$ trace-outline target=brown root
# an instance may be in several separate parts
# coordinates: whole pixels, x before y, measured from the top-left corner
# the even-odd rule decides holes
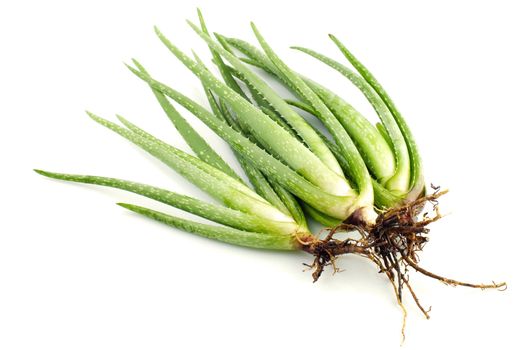
[[[409,270],[411,269],[449,285],[470,287],[482,289],[493,288],[506,288],[506,283],[477,284],[461,282],[435,274],[419,266],[418,254],[424,247],[428,240],[429,230],[427,226],[441,218],[437,199],[448,192],[432,185],[433,193],[382,213],[378,217],[375,225],[371,226],[352,224],[347,221],[331,229],[325,238],[302,243],[302,249],[314,256],[314,262],[309,267],[313,269],[312,275],[315,283],[319,278],[326,266],[332,265],[334,273],[339,271],[335,264],[337,256],[345,254],[356,254],[367,258],[376,264],[380,272],[386,275],[393,287],[398,303],[406,315],[405,309],[403,305],[403,289],[407,288],[412,298],[425,317],[429,318],[430,308],[424,309],[409,281]],[[349,238],[342,240],[334,238],[335,233],[357,231],[360,238]],[[428,204],[430,204],[430,211],[423,211]]]

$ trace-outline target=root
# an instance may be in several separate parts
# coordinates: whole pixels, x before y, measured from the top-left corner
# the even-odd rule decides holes
[[[339,226],[335,228],[331,229],[325,239],[307,243],[302,246],[304,250],[314,256],[314,261],[310,264],[303,264],[313,270],[312,276],[313,278],[313,283],[317,281],[323,272],[325,267],[331,265],[335,274],[340,271],[335,264],[336,258],[337,256],[345,254],[356,254],[364,256],[368,256],[367,248],[361,240],[356,240],[349,238],[343,240],[339,240],[332,238],[340,230]],[[352,230],[357,230],[362,231],[364,236],[364,232],[359,226],[352,226]]]
[[[506,283],[477,284],[462,282],[441,276],[431,272],[419,266],[418,254],[428,241],[429,230],[427,226],[441,218],[437,199],[448,192],[432,185],[434,192],[417,200],[389,210],[380,214],[373,227],[345,222],[331,229],[326,238],[303,243],[302,249],[314,256],[313,264],[306,265],[314,270],[312,274],[314,282],[318,280],[326,266],[333,266],[334,273],[339,271],[335,264],[338,256],[345,254],[356,254],[371,260],[378,268],[380,272],[385,274],[391,283],[399,305],[403,311],[403,333],[406,315],[406,311],[403,302],[403,291],[405,287],[420,310],[428,320],[430,308],[424,308],[409,281],[409,273],[410,269],[449,285],[485,289],[489,288],[502,290],[506,290]],[[335,233],[355,231],[359,233],[360,238],[356,239],[349,238],[342,240],[334,238]],[[430,211],[423,210],[430,205]]]

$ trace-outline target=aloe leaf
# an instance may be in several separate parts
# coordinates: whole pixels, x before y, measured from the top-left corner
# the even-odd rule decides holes
[[[240,39],[220,36],[224,38],[227,43],[245,55],[250,59],[253,64],[244,60],[246,59],[240,59],[247,63],[258,66],[260,68],[274,75],[279,76],[278,69],[274,65],[272,61],[262,52],[259,49],[248,42]]]
[[[229,165],[224,161],[222,157],[215,152],[212,148],[204,139],[186,120],[173,106],[165,96],[155,89],[151,89],[162,108],[173,124],[189,146],[198,157],[208,164],[222,171],[230,176],[242,181]],[[134,63],[142,73],[149,75],[149,74],[141,64],[137,61],[133,60]]]
[[[352,176],[358,187],[359,191],[359,199],[356,204],[357,208],[363,206],[368,206],[373,204],[373,190],[369,173],[365,164],[362,158],[349,135],[330,110],[310,87],[302,80],[300,76],[287,66],[278,56],[269,45],[258,30],[256,26],[252,23],[252,29],[261,46],[274,65],[294,88],[318,113],[319,117],[332,135],[343,154],[347,162],[351,164]]]
[[[307,225],[305,216],[301,207],[293,195],[276,182],[267,180],[259,170],[246,163],[243,156],[236,153],[246,173],[257,192],[282,211],[290,213],[297,223],[305,227]],[[242,132],[246,136],[250,136],[250,131],[234,122],[228,107],[224,104],[223,108],[218,108],[215,100],[208,89],[205,89],[212,109],[217,116],[222,113],[221,119],[230,121],[229,125]],[[274,112],[264,99],[260,97],[257,91],[247,85],[256,101],[261,105],[261,110],[293,135],[297,136],[293,130]],[[222,60],[218,60],[218,65],[222,66],[224,72],[227,72],[228,76],[233,77],[232,73],[232,68],[227,66]],[[222,42],[222,46],[226,46],[226,42]],[[221,42],[221,36],[217,37]],[[201,18],[201,28],[203,20]],[[207,33],[204,27],[203,31]],[[239,72],[237,77],[241,76]],[[268,105],[268,108],[263,107]]]
[[[201,160],[182,151],[158,139],[121,116],[117,115],[118,120],[139,138],[130,138],[128,133],[124,133],[123,130],[119,126],[101,118],[95,119],[96,121],[112,130],[131,141],[134,142],[141,139],[146,140],[159,148],[176,157],[182,159],[183,162],[187,162],[201,171],[206,173],[214,177],[219,181],[226,185],[231,187],[240,192],[255,199],[255,200],[264,201],[265,200],[257,195],[248,187],[243,183],[232,177],[226,174],[214,167],[209,165]],[[170,164],[170,155],[164,158],[158,157],[161,160]]]
[[[175,109],[169,102],[167,98],[160,92],[152,88],[155,95],[168,116],[174,123],[177,129],[187,130],[185,134],[190,134],[189,137],[184,137],[186,141],[200,159],[235,178],[242,181],[237,175],[211,147],[207,143],[186,121]],[[211,107],[216,117],[223,118],[216,101],[210,90],[204,87],[205,93]],[[267,193],[263,193],[262,197],[266,199],[278,209],[287,215],[290,214],[285,206],[279,201],[275,202],[274,199],[278,198],[274,192],[274,197],[270,197]],[[246,171],[247,162],[241,160],[241,165],[247,173],[253,184],[255,177],[254,171]],[[149,75],[143,66],[136,60],[132,61],[142,73]],[[261,195],[261,191],[257,191],[260,187],[256,187],[257,193]]]
[[[306,228],[307,223],[301,208],[296,199],[286,190],[280,185],[274,181],[270,181],[257,169],[250,164],[242,155],[235,151],[235,153],[245,172],[257,193],[267,200],[277,208],[283,212],[291,215],[300,226]],[[211,96],[209,96],[210,104],[214,105],[213,109],[216,115],[223,119],[228,119],[223,115],[230,113],[226,105],[221,109],[216,104],[215,99]],[[212,94],[208,89],[209,95]]]
[[[271,234],[281,234],[285,233],[294,234],[299,229],[296,224],[289,222],[281,222],[264,219],[255,215],[246,213],[219,205],[205,202],[197,199],[160,188],[140,183],[113,178],[87,175],[80,175],[57,173],[34,169],[36,173],[50,178],[79,183],[91,184],[114,188],[138,194],[177,208],[212,221],[239,229],[259,232]]]
[[[406,121],[395,105],[393,101],[382,86],[367,68],[333,35],[330,35],[331,40],[335,43],[348,60],[356,69],[377,93],[385,103],[395,119],[404,138],[407,146],[410,157],[411,175],[410,181],[411,189],[409,196],[412,200],[416,198],[424,191],[424,180],[421,163],[421,159],[416,142]]]
[[[90,113],[90,117],[98,123],[119,134],[154,156],[179,173],[204,191],[215,197],[229,207],[277,221],[291,221],[292,219],[272,206],[264,199],[243,184],[197,158],[160,141],[121,117],[119,118],[130,130],[121,127],[116,124]]]
[[[335,116],[345,129],[355,143],[368,167],[374,176],[384,183],[392,177],[396,168],[394,154],[388,146],[388,144],[366,119],[348,103],[331,91],[320,84],[303,76],[300,76],[304,81],[319,97]],[[279,71],[274,63],[257,48],[245,41],[233,38],[226,38],[227,42],[235,48],[248,57],[248,59],[243,59],[243,61],[261,68],[280,79],[283,84],[294,93],[304,100],[303,101],[295,101],[285,100],[290,104],[307,112],[322,120],[322,115],[314,109],[310,103],[305,101],[299,89],[288,79],[286,75]]]
[[[383,137],[383,138],[387,143],[391,150],[394,151],[394,147],[383,124],[379,123],[376,123],[376,127],[378,131]]]
[[[276,193],[280,200],[288,210],[290,214],[298,224],[302,227],[307,227],[307,221],[303,211],[297,199],[287,190],[278,183],[270,178],[271,179],[267,179],[267,184],[268,182],[275,193]]]
[[[405,196],[397,194],[384,187],[384,185],[380,183],[376,180],[372,178],[372,184],[374,192],[374,204],[377,208],[382,209],[387,209],[392,208],[397,206],[405,200]],[[347,176],[351,176],[350,164],[346,163],[344,158],[338,148],[336,144],[329,140],[325,139],[326,144],[329,146],[332,152],[341,163],[344,171]]]
[[[362,156],[371,172],[383,183],[390,179],[394,174],[396,167],[394,155],[388,146],[389,138],[387,142],[381,136],[365,118],[348,103],[331,91],[320,84],[303,76],[301,76],[305,83],[321,98],[323,102],[337,118],[354,141]],[[282,83],[290,89],[295,94],[304,99],[300,91],[283,73],[279,71],[274,63],[269,59],[258,49],[249,43],[240,39],[228,38],[227,42],[249,58],[243,61],[261,68],[280,79]],[[285,100],[290,104],[305,111],[319,118],[323,118],[321,114],[313,108],[309,102],[301,101],[295,101]],[[378,104],[384,106],[379,99]],[[362,83],[367,83],[361,79]],[[354,74],[359,79],[361,78]]]
[[[260,68],[280,79],[291,91],[297,94],[295,89],[277,69],[271,61],[257,48],[245,41],[233,38],[228,38],[227,42],[250,58],[241,60]],[[320,97],[325,99],[325,104],[329,97],[335,98],[337,104],[329,103],[330,107],[335,109],[335,114],[349,132],[350,135],[357,135],[359,138],[359,130],[350,121],[345,114],[345,109],[350,108],[354,108],[343,100],[333,95],[330,95],[330,91],[319,84],[309,79],[305,79],[305,82],[318,92]],[[393,193],[376,180],[372,178],[372,184],[374,192],[374,204],[381,209],[394,207],[403,201],[403,197]],[[340,163],[346,175],[350,178],[352,175],[350,167],[336,145],[319,132],[319,135],[329,147]],[[316,209],[309,207],[306,203],[302,206],[306,212],[317,221],[327,226],[336,224],[337,220],[317,211]],[[306,102],[293,100],[285,100],[291,105],[319,118],[319,113]],[[366,148],[367,144],[363,139],[361,134],[361,140],[357,138],[358,146],[364,145],[362,152],[364,160],[370,162],[375,161],[376,163],[381,161],[380,157],[374,158],[375,153],[369,153],[371,157],[366,157]],[[378,124],[379,132],[393,153],[394,149],[390,139],[385,130],[383,124]],[[359,115],[358,123],[362,124],[366,124],[365,130],[370,130],[372,126],[365,118]],[[384,146],[381,147],[385,152],[383,156],[391,154]],[[375,134],[374,139],[380,144],[380,138]],[[333,107],[339,104],[343,104],[341,109]],[[356,77],[366,84],[357,74]],[[385,162],[392,162],[388,158]],[[346,111],[350,114],[353,111]],[[381,100],[377,103],[381,104]]]
[[[306,214],[314,220],[319,223],[327,227],[335,227],[341,224],[341,220],[334,218],[333,218],[318,211],[307,204],[303,202],[303,209]]]
[[[278,209],[287,215],[291,215],[288,209],[282,202],[279,197],[274,191],[262,174],[258,170],[254,168],[245,160],[241,156],[237,156],[242,167],[256,191],[260,195],[267,200]],[[211,91],[203,85],[206,96],[214,115],[222,120],[225,120],[223,113],[217,103]],[[216,167],[220,170],[224,171],[231,168],[227,167],[223,167],[223,162],[221,157],[220,159],[222,162],[207,163]],[[134,64],[139,68],[139,70],[147,74],[143,66],[138,61],[133,60]],[[204,149],[203,152],[195,152],[202,159],[206,161],[202,156],[206,157],[208,149]],[[158,91],[152,88],[156,95],[167,101],[166,97]],[[204,25],[202,15],[199,10],[199,15],[202,25]],[[192,139],[185,140],[192,146]],[[234,123],[230,118],[230,125]],[[227,72],[226,75],[232,77]],[[235,82],[232,83],[238,87]],[[188,127],[193,130],[189,124]],[[197,56],[194,57],[198,60]],[[226,172],[230,175],[230,172]]]
[[[370,171],[380,183],[385,183],[395,175],[396,167],[396,162],[395,155],[388,143],[377,129],[355,109],[341,97],[323,86],[307,78],[303,78],[308,85],[320,98],[333,113],[354,142]]]
[[[272,105],[267,102],[253,86],[247,78],[240,72],[234,68],[226,65],[226,69],[234,76],[244,82],[250,92],[253,99],[260,109],[263,112],[287,131],[292,135],[299,140],[304,143],[304,141],[291,126],[287,124],[286,120],[273,109]]]
[[[238,58],[243,62],[263,70],[269,74],[274,76],[280,80],[290,91],[300,97],[302,97],[300,91],[298,91],[295,85],[290,82],[287,78],[262,51],[248,42],[237,38],[225,38],[224,40],[230,45],[248,57]]]
[[[116,203],[127,209],[139,214],[163,223],[176,228],[208,238],[235,245],[263,249],[290,250],[297,249],[294,236],[288,235],[269,235],[256,232],[252,232],[244,231],[228,227],[224,227],[200,223],[173,216],[157,211],[143,207],[126,203]]]
[[[192,23],[188,22],[197,34],[211,47],[219,53],[244,75],[250,83],[265,99],[296,131],[303,139],[310,149],[329,169],[337,174],[342,174],[342,170],[333,156],[321,141],[317,137],[316,133],[305,123],[303,118],[290,108],[282,98],[260,77],[249,69],[239,59],[213,40]],[[168,47],[172,44],[158,32],[160,38]],[[180,54],[180,50],[171,50],[175,55]],[[237,108],[232,105],[232,108]]]
[[[290,105],[310,114],[314,116],[318,117],[318,113],[311,105],[307,103],[302,101],[289,99],[285,99],[286,102]]]
[[[251,95],[254,100],[264,113],[271,117],[275,121],[293,135],[300,140],[303,141],[301,137],[296,132],[286,121],[286,119],[282,117],[256,88],[252,84],[248,78],[244,76],[241,72],[233,67],[225,65],[225,69],[229,70],[232,75],[244,82],[250,91]],[[273,67],[273,63],[269,60],[261,53],[258,50],[257,53],[261,55],[261,59],[265,63],[259,65],[255,64],[251,64],[262,68],[272,75],[276,75],[277,69]],[[230,52],[232,51],[229,47],[229,43],[225,37],[216,33],[215,35],[222,46]],[[243,57],[238,60],[244,61]],[[267,68],[271,66],[273,69]],[[282,75],[280,78],[283,79]]]
[[[222,77],[227,85],[240,95],[246,99],[248,99],[246,95],[226,68],[226,66],[223,61],[221,56],[210,46],[210,50],[212,54],[213,59],[216,63]],[[209,36],[209,33],[206,25],[201,10],[197,9],[198,14],[199,22],[201,26],[202,32]]]
[[[175,90],[151,78],[146,76],[137,70],[128,66],[133,73],[156,89],[160,91],[180,104],[191,112],[218,134],[222,138],[226,141],[238,152],[244,155],[255,167],[259,169],[268,176],[273,178],[288,190],[300,198],[309,203],[317,209],[324,212],[328,212],[335,217],[346,218],[349,214],[347,210],[349,201],[353,198],[351,192],[345,196],[338,196],[327,193],[301,176],[296,172],[270,155],[264,150],[252,143],[249,139],[237,132],[224,122],[221,121],[201,106]],[[324,174],[318,174],[319,177]]]
[[[211,89],[219,96],[227,101],[230,107],[234,109],[238,117],[244,119],[251,132],[257,135],[260,142],[264,141],[264,147],[272,148],[276,154],[280,154],[290,167],[309,180],[327,192],[338,195],[350,195],[352,191],[343,177],[327,168],[319,158],[262,112],[216,78],[203,67],[191,59],[170,43],[158,30],[159,37],[175,56],[191,70]]]
[[[396,169],[395,174],[386,182],[386,187],[401,194],[405,193],[409,190],[411,174],[409,152],[403,135],[393,115],[377,93],[364,79],[342,64],[330,58],[315,51],[308,49],[294,46],[292,48],[303,52],[315,58],[336,70],[352,82],[358,88],[368,100],[375,110],[385,127],[391,142],[394,146],[394,151],[396,159]]]
[[[254,187],[255,191],[282,212],[293,216],[300,225],[305,225],[304,215],[301,221],[297,221],[296,215],[292,215],[289,210],[289,209],[277,194],[262,173],[251,165],[242,155],[234,151],[234,152],[250,182]],[[233,116],[230,115],[227,106],[220,107],[214,97],[211,91],[204,86],[203,86],[210,106],[215,116],[223,121],[228,120],[230,125],[237,130],[240,128],[234,120]],[[202,15],[199,10],[199,14],[202,19]],[[228,114],[227,118],[225,114]]]

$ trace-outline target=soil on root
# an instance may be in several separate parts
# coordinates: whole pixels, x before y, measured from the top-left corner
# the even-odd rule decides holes
[[[335,263],[338,256],[345,254],[357,254],[370,260],[378,267],[380,272],[386,275],[393,287],[398,303],[406,317],[406,311],[403,304],[403,292],[405,287],[425,317],[429,318],[430,308],[424,309],[409,281],[409,271],[411,269],[451,286],[463,286],[482,289],[495,288],[502,290],[506,289],[506,283],[476,284],[463,282],[441,276],[422,268],[419,264],[418,252],[422,251],[428,240],[428,225],[442,218],[438,205],[437,199],[448,192],[432,185],[434,192],[414,201],[381,213],[373,226],[367,226],[355,221],[348,220],[330,230],[325,238],[303,243],[302,249],[314,256],[313,264],[304,264],[313,269],[312,275],[314,282],[318,280],[326,266],[332,266],[334,273],[339,271]],[[357,231],[359,238],[347,238],[343,240],[334,238],[335,233]],[[425,211],[426,206],[431,208]]]

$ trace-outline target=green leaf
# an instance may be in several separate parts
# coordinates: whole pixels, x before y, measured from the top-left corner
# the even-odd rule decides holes
[[[195,115],[235,149],[266,175],[273,178],[289,191],[321,211],[331,213],[330,215],[344,219],[349,215],[348,211],[349,205],[354,197],[350,193],[346,196],[337,196],[327,193],[301,176],[296,172],[270,155],[265,151],[254,144],[248,139],[217,118],[201,106],[177,91],[145,75],[133,68],[128,66],[131,71],[153,87],[183,106]],[[311,170],[320,178],[327,175],[319,172],[323,167],[322,165]],[[298,160],[305,162],[297,153]],[[307,162],[305,166],[312,165]],[[278,126],[270,120],[273,125]]]
[[[264,69],[269,73],[279,76],[278,69],[274,65],[272,61],[266,56],[258,48],[243,40],[235,38],[223,37],[228,44],[232,46],[248,57],[249,59],[253,61],[252,65],[256,65],[260,68]]]
[[[298,248],[293,237],[288,235],[270,235],[254,232],[243,231],[232,228],[204,224],[184,219],[143,207],[125,203],[116,203],[129,210],[176,228],[208,238],[235,245],[263,249],[290,250],[294,250]]]
[[[387,142],[373,125],[347,102],[333,92],[321,85],[309,79],[304,78],[309,87],[315,92],[333,113],[354,142],[371,173],[382,183],[386,182],[395,174],[396,168],[396,161],[394,153]]]
[[[223,61],[221,56],[210,46],[209,48],[212,54],[213,59],[219,69],[220,73],[224,80],[227,86],[231,88],[240,95],[246,99],[248,99],[244,92],[237,83],[233,77],[227,69]],[[197,11],[198,13],[199,21],[201,26],[202,32],[209,36],[209,33],[202,14],[199,8]]]
[[[292,215],[290,211],[277,194],[272,186],[260,171],[252,166],[242,155],[234,151],[243,169],[254,187],[255,191],[282,212],[293,216],[296,221],[299,225],[306,227],[304,216],[305,215],[296,217],[295,213]],[[227,120],[230,126],[235,128],[237,131],[242,130],[246,132],[240,125],[238,125],[235,119],[230,113],[228,107],[225,105],[221,108],[210,90],[203,85],[209,104],[212,109],[214,115],[219,119],[223,121]],[[203,25],[202,15],[199,10],[199,16]],[[196,55],[195,60],[200,61]]]
[[[336,70],[351,81],[364,95],[375,109],[388,134],[391,142],[394,146],[394,151],[396,159],[396,170],[394,174],[386,183],[386,187],[401,194],[405,193],[409,190],[411,173],[409,153],[402,133],[395,119],[390,111],[380,97],[365,80],[347,67],[336,61],[312,50],[300,47],[292,47],[292,48],[303,52],[321,61]]]
[[[367,120],[354,109],[351,105],[322,85],[302,76],[303,81],[318,95],[337,118],[354,141],[369,169],[383,183],[392,177],[396,168],[393,148],[388,148],[390,139],[384,140]],[[246,41],[228,37],[227,42],[249,58],[243,61],[256,66],[275,76],[292,92],[302,98],[300,91],[279,71],[273,62],[269,59],[258,49]],[[308,102],[285,100],[291,105],[301,109],[321,119],[321,115]],[[355,83],[361,82],[363,89],[367,82],[355,74],[351,76],[359,80]],[[340,164],[347,163],[340,152],[338,159]],[[378,103],[387,111],[378,96],[374,94]],[[352,176],[347,165],[345,170],[346,176]],[[371,98],[371,102],[376,101]]]
[[[317,112],[320,119],[334,138],[346,161],[351,164],[352,178],[357,184],[359,191],[359,197],[356,204],[356,208],[364,206],[371,206],[373,203],[373,190],[369,173],[365,164],[362,158],[349,135],[333,114],[314,91],[302,80],[300,76],[287,66],[278,56],[269,45],[260,33],[255,25],[251,23],[252,29],[260,44],[266,54],[275,66],[285,78],[294,88],[313,108]]]
[[[376,180],[372,178],[372,184],[374,192],[374,205],[379,208],[384,210],[395,207],[402,203],[405,197],[397,194],[393,192],[386,188]],[[344,158],[340,152],[337,145],[325,138],[325,143],[329,146],[332,152],[341,163],[343,166],[343,170],[348,177],[352,176],[351,175],[349,164],[344,161]]]
[[[333,35],[330,35],[330,37],[348,60],[379,95],[390,111],[395,119],[400,130],[405,140],[410,157],[411,175],[410,182],[411,190],[409,195],[410,199],[416,199],[424,190],[424,179],[422,170],[421,161],[417,145],[408,125],[390,97],[381,85],[368,69]]]
[[[303,208],[306,214],[308,215],[314,220],[321,224],[330,228],[335,227],[341,224],[341,220],[333,218],[329,216],[318,211],[307,204],[303,203]]]
[[[188,22],[197,34],[211,47],[219,53],[232,64],[234,68],[241,72],[253,88],[257,90],[262,97],[290,124],[302,138],[311,150],[329,169],[337,174],[342,174],[340,167],[335,158],[318,138],[316,134],[300,115],[293,111],[281,97],[260,77],[245,66],[237,57],[233,55],[213,40],[192,23]],[[169,48],[172,44],[160,34],[158,35]],[[176,55],[180,56],[181,52],[177,49],[171,51]],[[235,105],[228,101],[235,110]],[[239,114],[243,112],[241,108],[241,112],[235,111]],[[257,110],[256,108],[250,105],[253,109]]]
[[[153,93],[164,111],[183,138],[197,156],[206,163],[222,171],[230,176],[242,181],[239,177],[223,159],[212,148],[193,128],[172,105],[164,95],[158,91],[152,88]],[[138,61],[134,60],[133,61],[140,71],[147,75],[150,75]]]
[[[225,225],[244,230],[253,231],[270,234],[294,234],[298,231],[298,227],[295,223],[273,221],[215,204],[208,203],[197,199],[160,188],[140,183],[113,178],[87,175],[80,175],[57,173],[34,169],[36,173],[50,178],[79,183],[91,184],[114,188],[138,194],[210,220]]]
[[[119,117],[120,121],[124,123],[128,129],[123,128],[113,123],[88,112],[91,118],[100,124],[117,133],[134,143],[166,164],[200,188],[221,201],[229,207],[273,220],[280,221],[291,221],[292,219],[272,206],[264,199],[240,182],[197,158],[186,153],[157,139],[123,118]]]
[[[254,187],[257,193],[264,197],[271,203],[282,211],[290,213],[297,223],[304,227],[307,225],[305,216],[296,198],[280,185],[274,181],[268,181],[260,171],[247,163],[242,155],[236,153],[242,166]],[[297,137],[294,131],[271,109],[271,105],[265,101],[263,97],[249,84],[245,80],[244,76],[237,71],[225,64],[220,56],[210,47],[215,62],[219,68],[224,80],[226,84],[236,91],[242,90],[234,79],[234,73],[238,73],[236,76],[245,82],[250,90],[252,97],[259,105],[262,111],[293,135]],[[218,108],[215,100],[208,89],[206,89],[209,102],[215,115],[230,113],[228,107]],[[246,136],[250,136],[250,131],[234,122],[229,122],[231,127],[237,126],[236,130],[240,131]],[[200,11],[198,11],[202,31],[206,34],[209,34]],[[227,43],[222,36],[216,35],[219,42],[227,51],[228,49]],[[234,117],[230,116],[221,115],[221,119],[233,121]],[[248,101],[248,97],[243,94],[242,94]]]
[[[267,102],[251,84],[242,73],[237,70],[233,67],[227,66],[227,68],[232,74],[234,76],[243,81],[248,88],[251,94],[252,98],[257,104],[261,110],[263,112],[287,131],[293,136],[299,140],[304,143],[302,139],[294,130],[291,126],[287,124],[286,120],[276,112],[273,110],[272,105]]]

